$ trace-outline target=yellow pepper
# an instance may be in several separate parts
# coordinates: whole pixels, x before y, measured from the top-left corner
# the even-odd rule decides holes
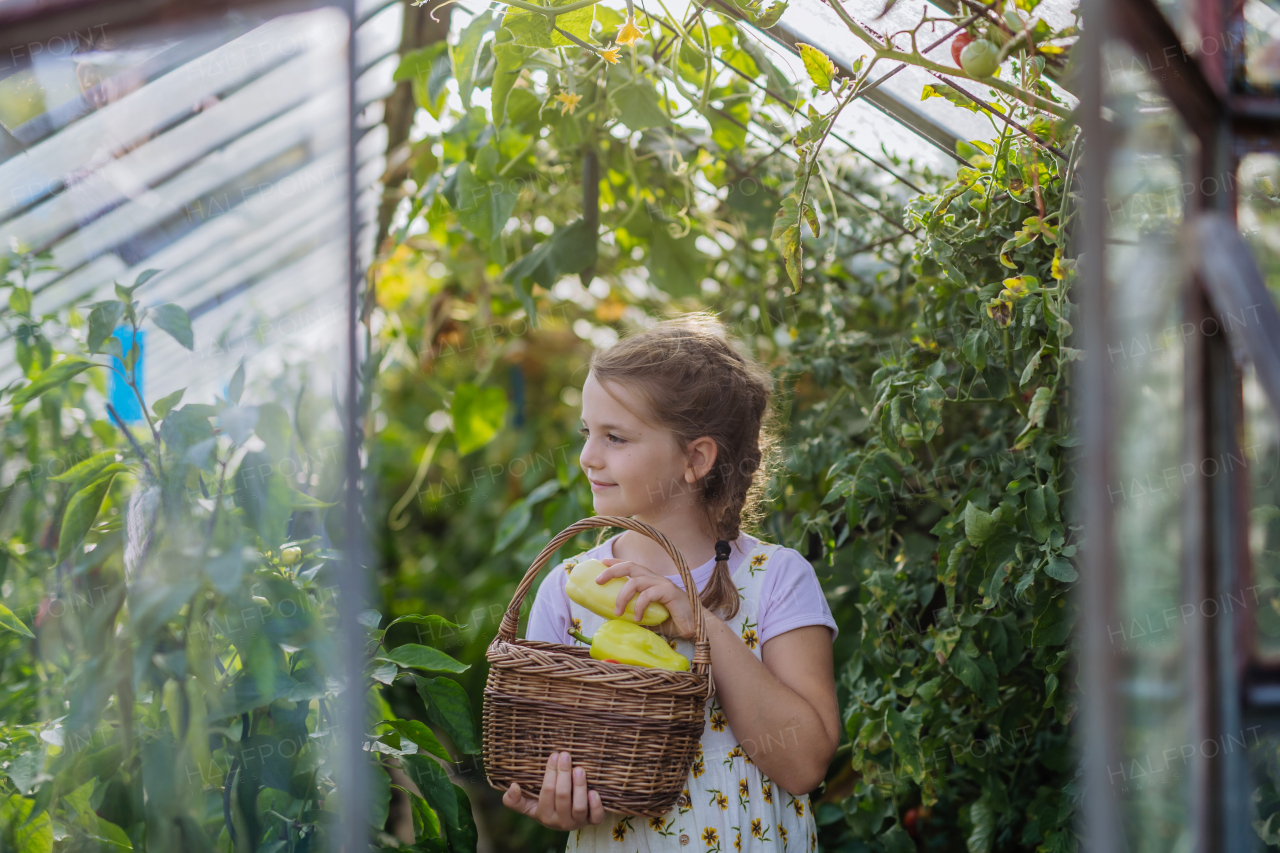
[[[666,621],[671,616],[668,610],[662,603],[654,602],[647,605],[639,623],[635,622],[634,596],[628,603],[621,618],[614,612],[619,592],[626,582],[624,578],[613,578],[602,584],[597,584],[595,580],[606,567],[600,560],[590,559],[578,563],[570,572],[565,589],[569,598],[597,615],[607,619],[624,618],[638,625],[656,625]]]
[[[590,644],[590,656],[596,660],[677,671],[690,671],[689,659],[673,650],[662,636],[628,619],[610,619],[600,626],[593,637],[588,638],[576,631],[569,632],[581,641]]]

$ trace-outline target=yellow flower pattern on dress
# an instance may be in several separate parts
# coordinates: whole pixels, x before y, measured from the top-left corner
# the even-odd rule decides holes
[[[565,562],[563,568],[566,574],[566,575],[571,574],[572,570],[576,567],[578,561],[572,560]]]
[[[714,695],[705,702],[703,734],[695,746],[693,759],[680,796],[661,817],[643,817],[630,823],[615,813],[605,822],[568,833],[567,853],[629,853],[646,850],[656,853],[782,853],[801,850],[817,853],[817,830],[809,797],[775,797],[775,785],[754,763],[737,738],[719,696]],[[756,541],[739,556],[730,576],[740,596],[739,612],[726,623],[743,641],[751,654],[762,661],[760,634],[762,594],[770,559],[781,547]],[[590,636],[605,620],[572,602],[566,619],[577,631]],[[692,659],[694,642],[686,638],[663,637],[672,649]],[[570,561],[575,564],[589,556],[603,559],[613,555],[605,548]]]
[[[648,822],[649,827],[662,836],[667,837],[674,835],[675,831],[671,827],[677,821],[674,817],[664,822],[663,817],[651,817]]]
[[[711,712],[710,725],[713,731],[720,732],[724,731],[727,725],[727,718],[721,711],[715,711]]]
[[[797,816],[802,817],[804,814],[804,800],[792,797],[789,805],[791,805]]]

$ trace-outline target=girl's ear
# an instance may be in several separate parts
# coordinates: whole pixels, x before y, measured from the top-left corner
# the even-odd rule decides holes
[[[696,439],[689,444],[687,453],[688,467],[686,471],[686,480],[691,483],[705,476],[715,463],[718,451],[718,446],[714,439],[708,436],[703,436]]]

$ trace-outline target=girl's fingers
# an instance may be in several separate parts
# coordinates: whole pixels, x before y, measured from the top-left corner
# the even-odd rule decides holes
[[[560,752],[555,789],[555,812],[560,822],[572,820],[572,797],[571,760],[570,754],[566,752]]]
[[[643,617],[644,612],[652,597],[649,589],[644,589],[635,597],[634,608],[634,621],[639,622]]]
[[[558,768],[559,753],[553,751],[549,756],[542,786],[538,798],[538,804],[537,809],[540,816],[550,818],[555,814],[555,787]]]
[[[574,824],[582,824],[588,818],[588,796],[585,778],[585,769],[580,766],[572,769],[573,781],[572,812]]]
[[[634,578],[630,578],[619,591],[616,597],[615,610],[615,616],[621,615],[625,609],[628,603],[635,595],[640,586],[639,581]]]
[[[599,824],[603,821],[604,813],[599,793],[597,791],[591,790],[588,795],[589,807],[589,819],[592,824]]]
[[[533,816],[537,810],[538,801],[525,796],[517,783],[513,782],[503,796],[503,802],[508,807],[527,816]]]

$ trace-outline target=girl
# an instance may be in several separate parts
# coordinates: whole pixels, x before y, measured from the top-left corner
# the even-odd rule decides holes
[[[772,379],[767,370],[735,351],[715,316],[701,313],[665,321],[593,353],[582,395],[581,466],[590,481],[597,515],[630,516],[664,533],[690,564],[710,642],[715,693],[707,702],[705,730],[683,794],[667,815],[650,819],[604,812],[597,792],[567,752],[551,755],[538,798],[527,796],[515,782],[503,795],[504,804],[554,829],[571,830],[567,851],[815,851],[818,843],[808,793],[821,783],[839,742],[841,728],[833,676],[832,643],[838,630],[812,567],[798,552],[751,537],[739,528],[759,519],[763,487],[778,447],[770,428]],[[580,559],[599,558],[609,567],[599,578],[630,577],[616,598],[619,616],[633,596],[637,615],[651,602],[661,602],[672,614],[659,628],[679,652],[692,660],[695,622],[674,561],[653,539],[627,530],[556,567],[539,585],[527,628],[527,639],[573,644],[570,628],[591,635],[605,620],[568,599],[564,589],[568,572]]]

